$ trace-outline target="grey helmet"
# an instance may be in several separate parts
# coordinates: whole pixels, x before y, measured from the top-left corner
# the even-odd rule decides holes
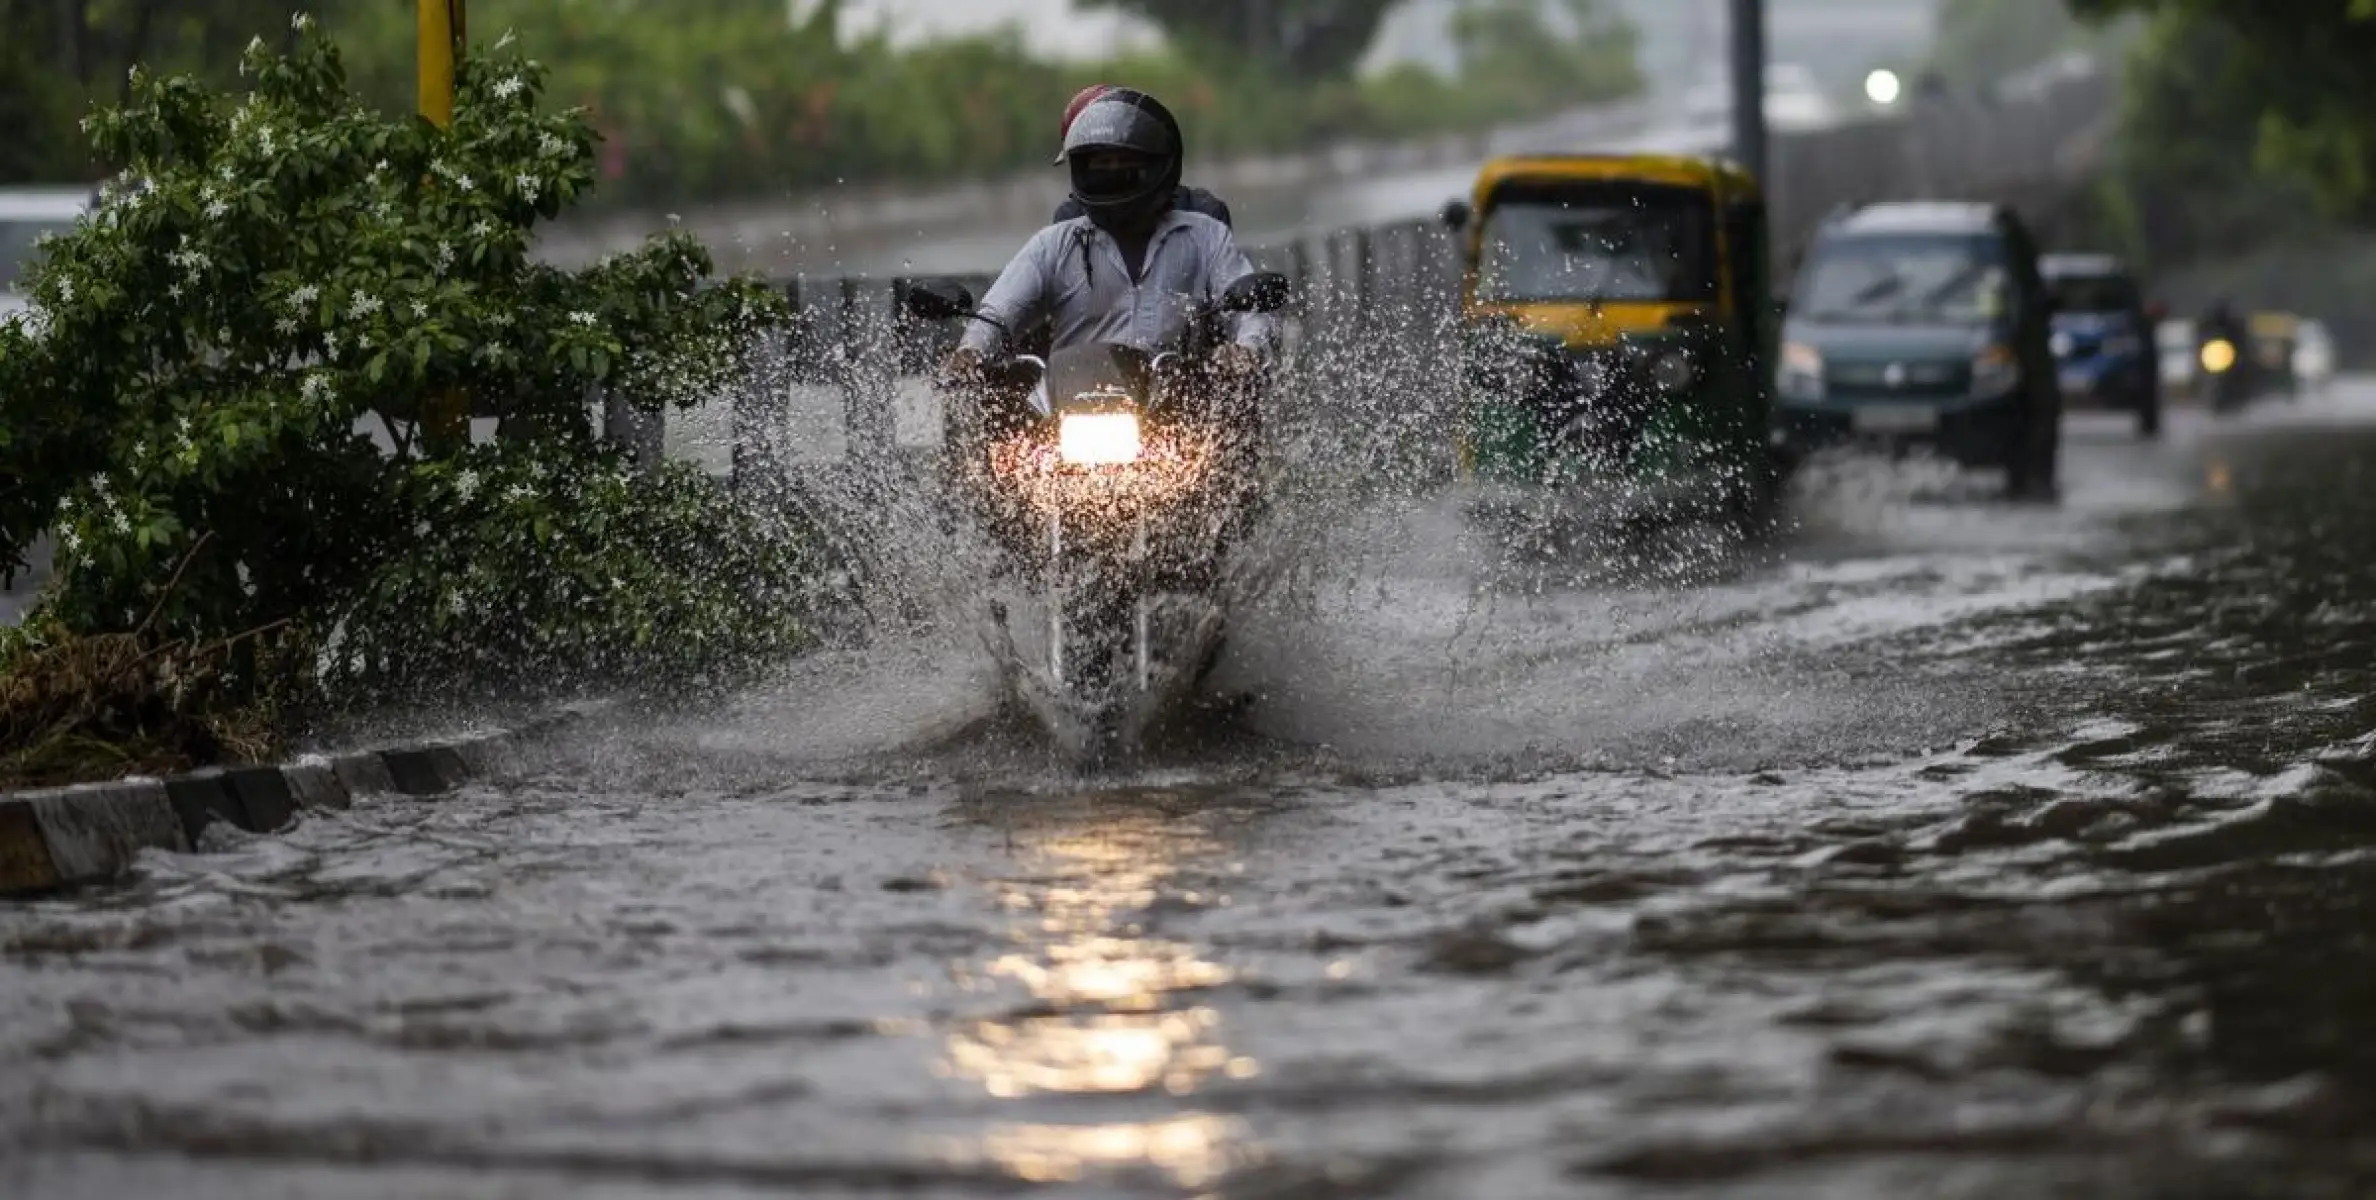
[[[1178,122],[1158,100],[1135,89],[1114,88],[1082,108],[1068,130],[1057,163],[1071,165],[1072,194],[1095,224],[1108,228],[1170,209],[1182,175],[1184,148]],[[1142,163],[1119,169],[1090,164],[1091,151],[1124,151],[1142,159]]]

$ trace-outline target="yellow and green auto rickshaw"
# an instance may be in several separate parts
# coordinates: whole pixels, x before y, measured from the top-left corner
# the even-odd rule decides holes
[[[1755,519],[1767,511],[1782,469],[1771,447],[1770,369],[1777,315],[1770,298],[1765,200],[1755,178],[1726,162],[1698,156],[1648,154],[1599,156],[1520,156],[1494,160],[1482,170],[1468,199],[1447,204],[1443,219],[1458,235],[1466,269],[1462,294],[1464,423],[1460,453],[1465,475],[1476,484],[1583,494],[1630,517],[1718,516]]]

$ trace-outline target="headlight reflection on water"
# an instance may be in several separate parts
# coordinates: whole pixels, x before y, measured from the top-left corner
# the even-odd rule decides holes
[[[1233,971],[1201,958],[1192,945],[1142,934],[1141,915],[1167,893],[1195,896],[1167,886],[1185,857],[1218,855],[1219,844],[1158,819],[1122,816],[1092,833],[1075,829],[1024,847],[1017,877],[1000,885],[1002,905],[1018,916],[1017,949],[958,974],[976,983],[1020,985],[1033,1000],[1014,1015],[967,1022],[947,1035],[940,1068],[948,1077],[972,1080],[994,1098],[1114,1096],[1156,1092],[1185,1097],[1214,1079],[1243,1079],[1259,1074],[1256,1062],[1226,1047],[1220,1013],[1185,998],[1232,981]],[[1165,1120],[1076,1125],[1006,1124],[951,1153],[990,1162],[1028,1182],[1066,1182],[1095,1170],[1154,1169],[1191,1189],[1209,1184],[1254,1154],[1245,1130],[1235,1121],[1194,1112]]]

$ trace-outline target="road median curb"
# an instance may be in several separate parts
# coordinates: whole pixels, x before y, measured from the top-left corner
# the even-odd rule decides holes
[[[375,795],[436,796],[502,773],[521,750],[609,711],[610,701],[567,704],[507,727],[324,755],[306,755],[284,764],[208,768],[168,779],[138,778],[0,793],[0,896],[33,893],[116,877],[145,849],[189,852],[209,824],[220,820],[247,832],[270,833],[286,827],[308,810],[349,808],[360,797]]]

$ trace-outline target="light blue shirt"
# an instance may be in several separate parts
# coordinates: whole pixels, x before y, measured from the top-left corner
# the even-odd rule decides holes
[[[1118,342],[1151,351],[1166,348],[1199,304],[1217,300],[1230,285],[1255,270],[1226,225],[1204,214],[1174,210],[1166,214],[1149,242],[1142,277],[1133,283],[1116,240],[1083,217],[1050,225],[1035,235],[1009,263],[983,299],[980,311],[1011,330],[1026,330],[1042,317],[1051,319],[1053,349]],[[1261,354],[1272,348],[1275,322],[1266,314],[1234,314],[1234,341]],[[1007,339],[999,327],[977,319],[969,324],[960,344],[988,358],[995,356]]]

